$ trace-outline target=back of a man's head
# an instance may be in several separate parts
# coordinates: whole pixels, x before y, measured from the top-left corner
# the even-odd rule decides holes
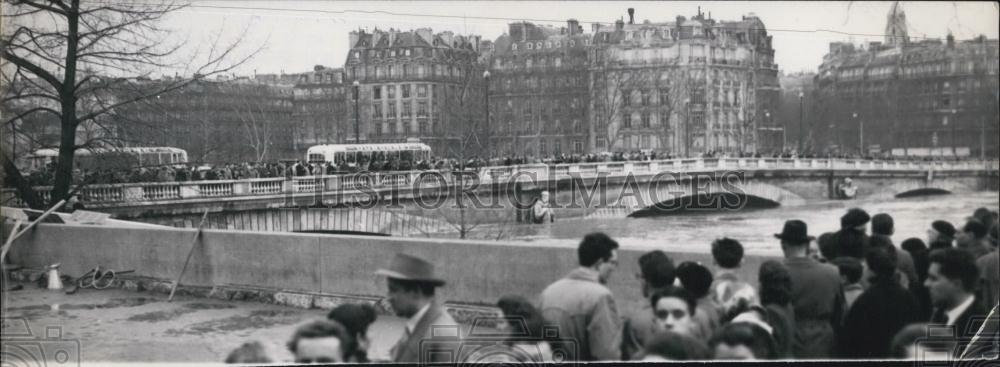
[[[669,331],[662,331],[653,336],[644,346],[644,355],[649,356],[653,356],[672,361],[697,360],[706,360],[710,358],[710,354],[706,345],[701,341],[694,338]]]
[[[582,240],[578,247],[578,257],[579,265],[586,267],[592,266],[600,260],[609,260],[612,256],[612,251],[618,249],[618,243],[605,234],[600,232],[595,232],[586,235]]]
[[[323,319],[314,321],[301,326],[295,331],[292,338],[287,344],[288,349],[294,354],[298,355],[299,342],[304,339],[314,339],[334,337],[338,339],[340,347],[341,357],[345,359],[354,352],[356,345],[356,341],[345,326],[335,321]]]
[[[857,258],[845,256],[843,256],[832,260],[831,263],[837,267],[839,272],[842,277],[846,278],[848,284],[858,283],[863,275],[863,268],[861,263]]]
[[[880,246],[878,247],[872,247],[867,251],[865,261],[870,270],[880,278],[887,279],[896,272],[897,256],[894,247],[888,246]]]
[[[871,221],[872,229],[872,233],[881,235],[890,236],[894,233],[894,221],[892,217],[888,214],[884,213],[879,213],[872,217]]]
[[[983,238],[987,235],[988,229],[983,223],[976,219],[969,219],[963,227],[963,232],[967,232],[972,234],[974,238],[978,240]]]
[[[675,268],[672,260],[662,250],[654,250],[641,255],[638,261],[642,277],[651,288],[662,288],[673,284],[675,280]]]
[[[713,281],[713,276],[710,270],[706,267],[697,263],[688,261],[680,264],[677,269],[676,274],[682,285],[685,289],[692,293],[695,298],[700,299],[708,295]]]
[[[742,245],[739,241],[729,238],[724,238],[714,241],[712,244],[711,253],[716,263],[721,267],[727,269],[733,269],[739,267],[743,258],[744,253],[744,249]]]

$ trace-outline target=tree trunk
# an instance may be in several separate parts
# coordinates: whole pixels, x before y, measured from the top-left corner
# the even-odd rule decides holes
[[[79,39],[78,27],[79,19],[79,0],[73,0],[67,15],[67,46],[65,64],[65,71],[59,96],[61,103],[61,124],[59,154],[56,168],[54,185],[50,200],[54,203],[66,198],[72,179],[73,163],[76,135],[78,124],[76,112],[76,68],[78,56],[77,52]]]

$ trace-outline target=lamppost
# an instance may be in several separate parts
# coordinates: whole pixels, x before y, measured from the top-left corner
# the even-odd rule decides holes
[[[358,144],[360,143],[359,132],[359,109],[358,107],[360,82],[356,79],[353,83],[354,110],[354,114],[355,120],[354,129],[355,143]]]
[[[485,81],[485,127],[485,142],[483,145],[484,150],[487,155],[487,159],[491,158],[490,149],[491,128],[490,123],[490,104],[489,100],[490,82],[490,74],[489,70],[484,70],[483,77]]]
[[[773,128],[770,117],[771,117],[769,110],[765,110],[765,117],[766,123],[769,128]],[[755,154],[760,148],[760,146],[759,135],[757,140],[756,138],[757,145],[754,150]],[[768,140],[773,141],[773,138]]]
[[[951,125],[951,143],[953,152],[953,156],[957,159],[958,157],[957,152],[956,133],[956,129],[957,121],[953,121]],[[953,120],[955,120],[955,115],[958,111],[955,109],[951,109],[950,112]]]
[[[685,130],[684,135],[685,143],[684,141],[685,153],[685,158],[689,158],[690,156],[690,99],[685,99]]]
[[[800,114],[798,134],[799,135],[798,139],[798,143],[797,154],[801,155],[803,150],[803,140],[804,140],[803,136],[804,132],[803,125],[803,100],[804,94],[801,90],[798,95],[799,99],[799,110]]]
[[[861,155],[864,156],[865,153],[863,137],[863,119],[859,119],[858,117],[858,113],[854,112],[852,116],[854,120],[858,121],[859,131],[859,150]]]

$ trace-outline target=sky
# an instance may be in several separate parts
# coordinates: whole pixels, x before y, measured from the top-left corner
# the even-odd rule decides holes
[[[831,41],[851,41],[858,43],[883,40],[886,18],[892,2],[847,1],[827,2],[795,1],[760,2],[658,2],[636,1],[550,2],[532,1],[495,2],[489,1],[242,1],[219,1],[193,0],[192,6],[170,15],[162,25],[173,30],[172,38],[186,41],[190,47],[203,47],[217,35],[223,40],[232,40],[243,34],[243,55],[262,47],[255,57],[234,72],[238,75],[251,75],[255,73],[294,73],[312,70],[315,64],[341,68],[347,55],[349,31],[360,29],[413,29],[427,26],[438,32],[447,30],[461,34],[477,34],[492,40],[506,32],[508,23],[523,20],[562,27],[568,18],[577,18],[586,33],[594,22],[611,23],[622,17],[627,21],[627,8],[635,7],[637,23],[647,19],[653,22],[672,21],[678,15],[689,17],[697,14],[698,8],[719,20],[739,20],[743,15],[754,13],[761,19],[772,36],[776,62],[785,73],[816,70]],[[996,2],[904,2],[902,7],[906,14],[911,37],[944,38],[950,30],[958,39],[968,39],[984,33],[988,38],[998,38],[1000,13]]]

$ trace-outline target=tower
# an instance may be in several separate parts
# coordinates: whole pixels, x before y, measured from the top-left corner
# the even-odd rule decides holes
[[[905,14],[900,6],[899,2],[897,1],[893,3],[893,4],[887,16],[887,21],[885,33],[885,44],[889,47],[899,47],[909,42],[907,31]]]

